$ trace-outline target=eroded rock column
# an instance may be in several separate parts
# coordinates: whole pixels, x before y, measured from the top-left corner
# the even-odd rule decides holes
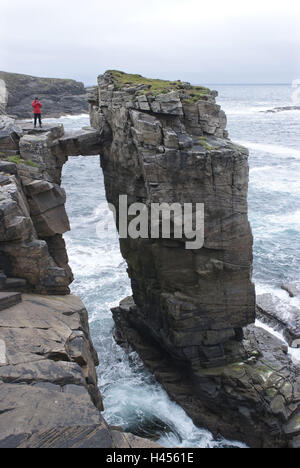
[[[128,81],[117,72],[108,72],[99,77],[98,93],[90,96],[92,124],[99,129],[102,139],[101,158],[104,175],[107,198],[118,209],[119,195],[128,195],[128,205],[134,202],[141,202],[149,206],[153,203],[203,203],[205,211],[205,240],[203,249],[186,250],[184,239],[120,239],[121,251],[128,264],[128,272],[131,279],[134,300],[137,308],[133,316],[128,316],[133,326],[142,330],[164,347],[171,356],[194,367],[218,365],[232,360],[240,351],[239,342],[242,337],[242,328],[254,321],[255,307],[254,287],[251,281],[252,263],[252,236],[247,216],[248,158],[247,150],[237,146],[227,139],[226,116],[215,102],[215,93],[205,88],[193,87],[186,83],[176,82],[160,82],[160,92],[154,90],[150,80],[140,78],[138,84],[132,82],[132,76],[128,74]]]

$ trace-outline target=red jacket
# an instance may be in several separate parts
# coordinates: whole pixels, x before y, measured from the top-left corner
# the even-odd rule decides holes
[[[35,114],[39,114],[41,113],[42,103],[35,100],[32,102],[32,106]]]

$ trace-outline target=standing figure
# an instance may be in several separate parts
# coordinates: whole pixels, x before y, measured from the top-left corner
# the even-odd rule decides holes
[[[39,126],[41,129],[42,125],[41,116],[41,112],[42,104],[37,97],[36,97],[32,104],[34,115],[34,127],[36,128],[37,123],[37,119],[39,122]]]

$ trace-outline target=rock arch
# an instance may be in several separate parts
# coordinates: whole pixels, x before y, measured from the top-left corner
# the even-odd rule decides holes
[[[127,299],[114,312],[118,342],[126,341],[140,353],[145,362],[172,397],[182,405],[198,425],[206,426],[215,433],[220,432],[227,437],[244,440],[251,446],[285,446],[290,442],[296,444],[299,385],[295,371],[281,346],[269,335],[249,325],[255,320],[255,291],[251,280],[252,268],[252,236],[247,215],[248,151],[228,140],[225,114],[215,102],[216,93],[201,87],[193,87],[187,83],[150,80],[110,70],[98,78],[98,85],[89,94],[91,127],[73,134],[65,133],[61,126],[55,126],[38,133],[27,128],[14,128],[13,122],[6,121],[7,132],[1,149],[7,153],[19,151],[23,164],[0,161],[1,212],[0,250],[6,263],[3,268],[8,274],[26,279],[29,290],[44,294],[67,294],[72,277],[62,234],[70,228],[64,206],[65,194],[60,185],[61,170],[69,155],[101,154],[107,200],[117,207],[119,194],[127,194],[129,203],[140,201],[148,205],[153,202],[201,202],[205,204],[205,247],[192,252],[184,249],[183,243],[175,239],[120,239],[121,253],[127,261],[134,297]],[[286,369],[285,378],[280,369]]]

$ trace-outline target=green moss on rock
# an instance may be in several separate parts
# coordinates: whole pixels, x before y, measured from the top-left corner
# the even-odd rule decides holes
[[[200,86],[193,86],[188,83],[181,82],[180,80],[174,81],[147,78],[137,74],[128,74],[124,72],[116,70],[109,70],[109,72],[112,76],[115,84],[119,89],[142,85],[146,88],[141,90],[141,94],[151,94],[155,96],[161,94],[165,94],[174,91],[184,90],[187,100],[194,102],[210,94],[210,89]]]
[[[207,143],[206,138],[207,137],[199,137],[198,139],[198,143],[202,146],[208,151],[216,150],[217,148]]]
[[[19,155],[14,155],[6,157],[5,156],[3,153],[0,153],[0,159],[5,160],[8,162],[10,162],[16,164],[23,164],[31,167],[35,167],[37,168],[39,167],[38,164],[37,164],[30,160],[26,160],[22,159]]]

